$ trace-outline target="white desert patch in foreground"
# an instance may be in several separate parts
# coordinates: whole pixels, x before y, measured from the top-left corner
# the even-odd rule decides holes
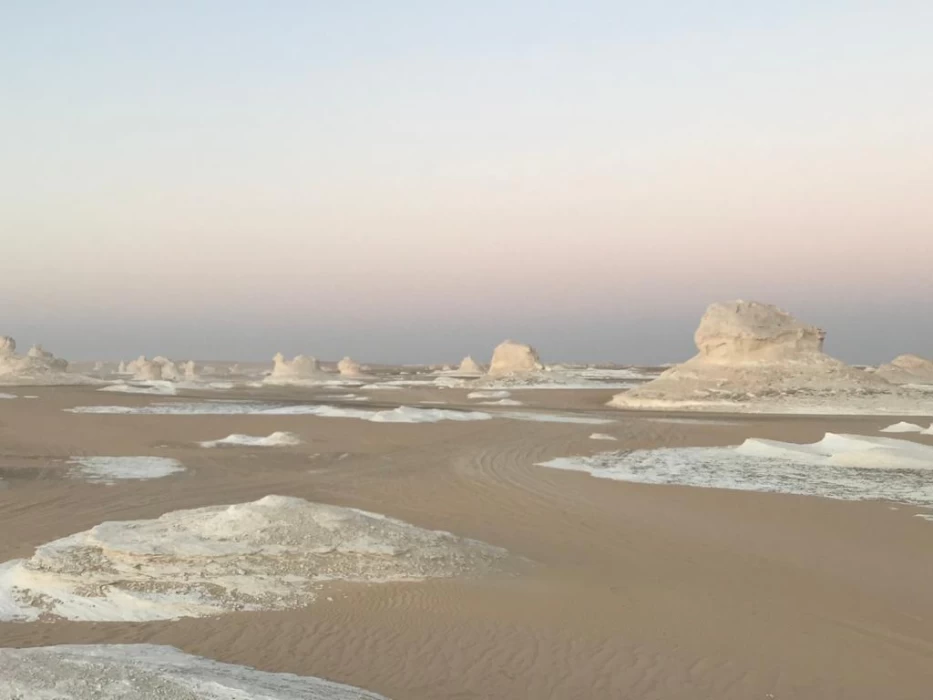
[[[900,422],[879,430],[884,433],[915,433],[923,435],[933,435],[933,423],[928,429],[916,424],[905,422]]]
[[[810,445],[749,438],[740,446],[705,448],[695,447],[609,452],[587,457],[557,458],[539,465],[553,468],[586,472],[595,477],[650,484],[674,484],[701,487],[811,495],[844,500],[867,500],[882,499],[922,506],[933,506],[933,447],[898,439],[827,433],[821,441]]]
[[[7,399],[14,399],[18,398],[18,396],[13,394],[5,393],[0,392],[0,400]]]
[[[149,456],[109,457],[97,456],[95,457],[73,457],[69,460],[70,464],[75,465],[70,472],[71,476],[102,483],[112,483],[118,480],[142,480],[160,478],[185,470],[184,466],[175,459]]]
[[[21,649],[0,649],[0,700],[114,700],[121,698],[180,700],[244,700],[248,698],[262,698],[266,700],[385,700],[382,696],[314,677],[304,677],[291,674],[262,672],[248,667],[222,663],[184,653],[174,647],[145,644],[132,645],[67,645]]]
[[[292,433],[283,431],[277,431],[265,437],[259,437],[242,434],[232,434],[224,438],[216,440],[199,442],[199,445],[206,448],[212,448],[222,446],[274,447],[287,446],[294,446],[302,443],[302,440]]]
[[[588,437],[593,440],[610,441],[618,441],[614,436],[603,433],[593,433]]]
[[[135,621],[212,616],[235,610],[277,610],[306,606],[315,599],[318,588],[327,581],[384,582],[458,576],[488,570],[506,551],[444,532],[427,530],[377,514],[281,496],[267,496],[255,502],[169,512],[154,520],[105,522],[93,528],[38,547],[33,557],[0,564],[0,619],[27,620],[50,616],[74,620]]]

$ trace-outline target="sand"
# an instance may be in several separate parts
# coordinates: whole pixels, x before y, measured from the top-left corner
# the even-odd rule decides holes
[[[526,419],[503,419],[512,409],[483,406],[490,420],[386,423],[303,414],[75,414],[62,409],[97,405],[148,406],[153,403],[204,401],[195,393],[170,397],[96,392],[92,387],[29,388],[39,399],[0,401],[0,533],[0,561],[31,557],[37,547],[109,521],[148,520],[179,510],[253,502],[273,494],[382,514],[428,530],[441,530],[507,550],[511,564],[506,570],[420,582],[327,584],[309,606],[286,610],[230,612],[210,617],[142,622],[0,622],[0,647],[27,647],[66,644],[156,644],[222,663],[325,679],[398,700],[485,698],[687,700],[807,699],[926,700],[933,682],[933,524],[918,516],[931,512],[906,504],[594,479],[588,474],[536,466],[557,458],[586,457],[610,450],[723,447],[753,439],[812,444],[832,434],[871,436],[905,417],[687,416],[605,408],[612,391],[515,391]],[[75,455],[150,456],[176,459],[186,470],[149,480],[90,483],[67,476]],[[424,401],[445,401],[445,409],[474,411],[468,390],[411,385],[353,405],[372,414]],[[245,446],[205,450],[198,442],[229,435],[268,436],[278,430],[296,435],[304,444],[280,449]],[[271,387],[232,391],[232,398],[286,404],[313,401],[314,391]],[[616,442],[592,441],[593,423],[532,420],[527,415],[607,422],[598,428]],[[895,438],[933,447],[933,437],[906,432]]]

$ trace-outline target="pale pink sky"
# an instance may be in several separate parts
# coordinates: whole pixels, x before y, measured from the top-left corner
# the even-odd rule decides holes
[[[108,27],[79,12],[51,26],[39,10],[26,12],[0,46],[0,87],[8,98],[0,126],[15,137],[0,154],[0,298],[5,299],[2,333],[25,334],[84,356],[146,352],[222,354],[232,337],[247,337],[232,356],[264,356],[279,347],[330,356],[353,350],[369,359],[450,359],[520,330],[561,356],[641,361],[675,359],[689,349],[690,328],[707,302],[738,297],[776,302],[848,339],[842,354],[879,359],[895,350],[933,354],[930,309],[933,299],[933,96],[933,54],[926,35],[933,13],[925,2],[888,9],[866,3],[790,4],[779,12],[764,5],[678,20],[624,3],[595,3],[572,24],[556,10],[529,17],[521,2],[499,6],[497,29],[488,28],[482,3],[454,24],[428,7],[401,8],[398,23],[362,23],[337,10],[322,18],[299,2],[281,16],[194,14],[171,2],[159,10],[107,6]],[[347,43],[328,43],[314,32],[330,25]],[[418,342],[433,329],[439,335],[428,358]],[[79,320],[102,335],[72,338]]]

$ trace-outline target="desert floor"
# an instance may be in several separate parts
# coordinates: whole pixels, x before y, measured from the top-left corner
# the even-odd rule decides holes
[[[0,402],[0,561],[30,556],[36,546],[109,520],[152,518],[170,510],[250,501],[272,493],[361,508],[506,547],[515,557],[508,571],[488,577],[399,584],[334,585],[310,608],[150,623],[0,622],[0,646],[33,646],[66,643],[160,643],[210,658],[267,670],[319,676],[372,690],[395,700],[544,699],[746,700],[761,699],[929,700],[933,695],[933,523],[914,516],[919,509],[883,502],[848,502],[787,495],[633,484],[534,466],[555,457],[641,447],[735,444],[753,436],[800,442],[818,441],[826,431],[874,435],[897,417],[701,416],[686,422],[668,422],[659,414],[606,409],[612,390],[512,391],[527,409],[613,418],[609,426],[508,420],[399,424],[307,416],[71,414],[61,409],[79,405],[185,401],[184,397],[116,395],[79,387],[16,390],[39,397]],[[102,485],[65,478],[67,457],[77,455],[157,455],[180,459],[188,471],[167,478]],[[478,409],[462,389],[387,390],[352,407],[397,406],[435,400]],[[296,432],[307,444],[283,448],[200,448],[194,443],[237,433],[263,436],[278,430]],[[330,390],[257,389],[213,394],[212,398],[272,398],[307,402]],[[589,440],[593,431],[615,435],[617,444]],[[933,444],[933,437],[902,437]]]

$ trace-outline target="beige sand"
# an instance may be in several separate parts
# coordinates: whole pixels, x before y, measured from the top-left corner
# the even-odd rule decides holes
[[[933,524],[915,517],[913,508],[789,496],[611,482],[534,466],[540,460],[625,447],[734,444],[750,436],[812,442],[828,432],[875,434],[892,419],[740,416],[728,423],[668,422],[646,412],[622,412],[601,406],[612,391],[515,392],[530,411],[544,404],[618,419],[597,429],[620,439],[617,444],[591,441],[592,425],[499,420],[412,425],[300,416],[131,416],[64,413],[64,407],[92,404],[140,405],[173,398],[104,394],[83,388],[33,389],[39,399],[0,401],[0,527],[0,561],[31,555],[36,546],[107,520],[149,518],[183,508],[249,501],[273,493],[374,511],[497,545],[528,561],[505,574],[421,583],[333,586],[308,609],[150,623],[0,623],[0,647],[71,643],[145,642],[174,645],[189,653],[266,670],[311,674],[365,688],[398,700],[489,698],[747,700],[751,698],[926,700],[933,683]],[[144,455],[177,458],[188,471],[159,480],[102,486],[62,478],[69,455]],[[196,442],[233,433],[264,436],[279,430],[295,433],[304,444],[280,448],[203,449]],[[378,406],[428,399],[466,406],[465,390],[380,392]],[[309,397],[314,392],[283,389],[254,390],[233,396]]]

